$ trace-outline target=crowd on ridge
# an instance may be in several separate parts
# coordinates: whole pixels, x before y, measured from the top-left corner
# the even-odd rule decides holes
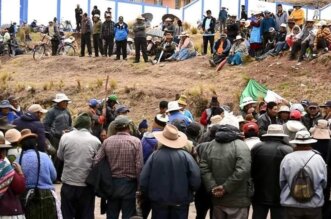
[[[64,218],[94,218],[95,200],[96,195],[101,197],[101,213],[110,219],[119,217],[120,211],[123,218],[147,218],[150,213],[154,219],[168,218],[175,219],[188,219],[190,203],[194,201],[196,210],[196,218],[206,218],[208,210],[212,218],[230,218],[247,219],[251,205],[253,218],[267,218],[269,210],[273,219],[285,218],[290,219],[304,218],[319,219],[326,219],[331,217],[330,181],[331,121],[331,101],[320,104],[305,99],[299,103],[277,102],[258,102],[248,95],[240,103],[241,115],[234,115],[231,107],[220,103],[217,96],[213,96],[208,106],[202,113],[198,122],[191,112],[189,101],[185,95],[179,95],[173,100],[162,100],[159,104],[159,111],[151,122],[144,118],[137,127],[130,117],[130,109],[125,105],[120,104],[117,95],[111,95],[105,100],[90,99],[85,107],[74,120],[69,110],[71,100],[67,95],[58,92],[53,100],[54,105],[49,109],[44,109],[40,104],[32,104],[26,109],[20,108],[20,99],[14,96],[7,97],[0,102],[0,218],[43,218],[47,219]],[[60,197],[56,196],[54,183],[62,183]]]
[[[278,4],[275,15],[269,11],[259,12],[253,12],[249,19],[244,4],[242,8],[240,20],[236,15],[229,15],[226,8],[222,7],[217,18],[213,17],[211,11],[207,10],[203,20],[200,25],[203,32],[203,45],[201,53],[205,56],[210,50],[211,56],[209,62],[212,67],[226,62],[232,65],[244,64],[249,56],[259,61],[269,56],[281,56],[288,50],[290,60],[296,59],[300,62],[305,59],[309,60],[317,57],[319,53],[327,53],[331,47],[331,24],[319,19],[319,15],[315,14],[313,19],[306,19],[305,12],[298,3],[288,12],[284,10],[282,4]],[[189,33],[183,29],[183,24],[181,20],[173,16],[165,17],[160,27],[164,34],[163,37],[148,35],[147,27],[150,21],[144,17],[138,16],[133,26],[133,38],[129,38],[129,28],[123,16],[119,16],[117,24],[113,21],[111,8],[107,8],[103,15],[96,5],[91,12],[92,19],[77,5],[75,11],[76,29],[81,35],[81,43],[80,56],[85,56],[85,47],[87,47],[88,56],[92,57],[92,40],[95,58],[100,56],[109,57],[116,53],[116,60],[120,60],[121,56],[126,60],[129,53],[135,55],[135,63],[139,63],[141,54],[145,62],[150,61],[154,64],[165,61],[182,61],[197,56],[198,53]],[[52,39],[52,55],[55,55],[59,44],[60,31],[56,21],[50,21],[45,31]],[[0,39],[0,48],[10,39],[9,28],[4,30]],[[215,40],[216,31],[220,31],[220,38]],[[208,51],[208,44],[211,45]]]

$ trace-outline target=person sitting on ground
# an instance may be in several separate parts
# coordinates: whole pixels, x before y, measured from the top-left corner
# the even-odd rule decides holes
[[[249,32],[250,32],[248,27],[250,26],[250,23],[248,23],[249,21],[247,23],[245,19],[241,19],[240,22],[240,27],[239,25],[240,31],[240,33],[239,33],[243,38],[248,39],[249,39]]]
[[[292,110],[290,113],[290,116],[288,121],[284,124],[283,125],[284,132],[287,136],[288,135],[289,140],[294,140],[295,136],[295,135],[298,131],[307,130],[306,128],[301,121],[301,115],[300,111],[296,110]]]
[[[154,64],[157,64],[160,59],[160,61],[164,61],[168,58],[169,58],[174,54],[176,49],[176,45],[173,41],[173,37],[170,33],[166,35],[164,40],[157,48],[156,54],[154,60],[152,60],[153,65]]]
[[[309,46],[309,40],[304,41],[309,35],[311,30],[313,30],[313,27],[314,21],[310,20],[307,20],[306,23],[305,27],[303,29],[300,34],[297,35],[296,38],[297,39],[293,45],[289,59],[292,60],[296,59],[296,55],[300,50],[299,59],[298,61],[302,61],[304,56],[306,52],[306,50]]]
[[[174,61],[174,60],[178,61],[182,61],[196,56],[196,52],[194,46],[194,45],[188,33],[186,32],[182,32],[180,36],[180,40],[179,44],[176,49],[176,51],[171,57],[166,59],[168,61]]]
[[[0,103],[0,118],[4,116],[9,124],[12,124],[14,120],[18,118],[17,114],[15,113],[14,108],[10,103],[8,100],[2,100]]]
[[[243,63],[244,61],[245,56],[249,55],[248,54],[248,49],[244,41],[246,39],[244,39],[239,35],[238,35],[235,40],[234,43],[231,48],[230,51],[228,59],[228,63],[232,65],[239,65]]]
[[[292,51],[292,48],[294,44],[298,39],[298,37],[301,32],[301,28],[297,25],[295,25],[292,29],[290,33],[286,36],[286,41],[288,48],[289,46],[289,51]]]
[[[146,41],[147,39],[147,54],[148,56],[152,56],[155,55],[156,45],[155,47],[155,42],[154,42],[152,37],[151,36],[147,36]]]
[[[266,49],[266,45],[269,44],[267,43],[273,39],[272,34],[273,33],[269,30],[272,28],[275,28],[276,26],[275,20],[274,19],[271,15],[271,12],[267,11],[264,12],[265,17],[264,18],[261,22],[261,37],[263,37],[263,48]]]
[[[209,62],[212,67],[214,67],[223,61],[229,54],[229,52],[231,48],[231,43],[229,39],[227,39],[227,34],[223,33],[221,34],[220,35],[220,39],[218,39],[214,45],[214,51],[212,59],[209,59]]]
[[[323,49],[324,54],[325,53],[329,51],[329,48],[331,48],[331,32],[330,28],[327,25],[325,21],[320,21],[321,28],[318,30],[314,41],[314,53],[317,53],[317,49]]]
[[[294,27],[296,26],[294,20],[290,19],[287,21],[287,33],[291,33]]]
[[[276,56],[280,53],[287,48],[286,41],[287,32],[286,31],[286,24],[284,23],[280,25],[280,29],[278,33],[277,31],[276,38],[275,47],[271,54],[272,56]]]

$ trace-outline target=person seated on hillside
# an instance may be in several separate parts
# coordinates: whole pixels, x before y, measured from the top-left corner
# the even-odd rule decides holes
[[[289,17],[289,18],[294,20],[296,25],[300,26],[302,29],[303,23],[304,25],[305,15],[304,11],[301,7],[301,5],[293,5],[294,9],[291,13]]]
[[[227,39],[227,34],[223,33],[220,35],[220,39],[218,39],[214,45],[214,53],[212,59],[209,59],[209,62],[212,67],[214,67],[223,61],[229,54],[229,52],[231,48],[231,43],[229,39]]]
[[[309,40],[305,40],[309,35],[311,30],[313,30],[313,26],[314,22],[313,20],[307,20],[306,23],[305,27],[302,29],[301,33],[296,36],[296,40],[294,44],[293,45],[289,59],[292,60],[296,59],[296,55],[300,50],[299,59],[298,61],[302,61],[307,49],[309,46]]]
[[[180,35],[180,40],[179,44],[176,49],[176,52],[169,58],[165,60],[169,61],[182,61],[196,56],[196,52],[194,46],[194,45],[188,33],[184,32],[183,31]]]
[[[244,62],[244,58],[248,55],[248,50],[247,46],[245,42],[245,39],[238,35],[235,40],[234,43],[231,48],[230,51],[228,59],[228,63],[232,65],[239,65],[243,63]]]
[[[290,19],[288,19],[287,24],[287,32],[289,33],[293,32],[292,31],[295,26],[295,24],[294,20]]]
[[[264,59],[270,55],[271,56],[276,56],[281,52],[286,49],[286,24],[281,24],[280,27],[280,31],[278,32],[275,31],[275,36],[273,42],[270,42],[269,49],[267,52],[260,56],[255,59],[258,61],[262,60]]]
[[[289,48],[290,52],[291,51],[294,44],[298,39],[298,36],[301,32],[301,28],[297,25],[295,25],[292,29],[292,30],[286,37],[286,43]]]
[[[128,38],[127,41],[127,54],[130,55],[134,55],[135,54],[135,50],[133,46],[134,40],[132,38]]]
[[[166,59],[171,57],[174,54],[176,49],[176,45],[173,41],[173,37],[172,35],[168,33],[165,37],[165,38],[161,44],[157,47],[156,51],[156,55],[153,61],[152,60],[152,64],[157,64],[159,60],[161,61],[165,61]]]
[[[324,54],[325,53],[329,51],[330,48],[331,50],[331,31],[329,27],[325,21],[320,21],[320,25],[321,27],[317,32],[314,42],[314,51],[315,55],[317,53],[317,49],[323,49]]]
[[[155,47],[155,42],[154,42],[152,37],[151,36],[147,36],[146,41],[147,39],[147,54],[148,56],[152,56],[155,55],[156,45]]]
[[[14,35],[12,35],[10,40],[9,43],[9,49],[11,53],[11,55],[15,56],[24,54],[24,50],[20,48],[17,40]]]

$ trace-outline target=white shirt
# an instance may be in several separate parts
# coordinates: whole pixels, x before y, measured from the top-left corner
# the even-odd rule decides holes
[[[208,31],[210,28],[211,21],[212,19],[211,18],[207,18],[205,24],[205,31]]]

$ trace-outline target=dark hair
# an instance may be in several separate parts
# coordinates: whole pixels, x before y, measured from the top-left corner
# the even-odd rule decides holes
[[[182,26],[182,21],[178,19],[177,21],[177,25],[180,26]]]
[[[248,131],[244,133],[245,137],[246,138],[257,137],[258,135],[258,133],[253,129],[249,129]]]
[[[168,106],[168,102],[166,101],[161,101],[159,104],[159,108],[162,109],[169,107]]]
[[[282,4],[277,4],[277,7],[282,7]]]
[[[206,12],[207,14],[211,14],[211,10],[207,10]]]
[[[187,128],[184,120],[183,120],[176,119],[172,121],[171,124],[177,127],[178,130],[184,133],[186,133]]]
[[[277,103],[275,102],[268,102],[267,105],[267,109],[273,109],[276,105],[277,107]]]
[[[22,151],[25,151],[31,149],[36,149],[37,147],[37,139],[34,137],[28,137],[24,139],[20,142],[22,149]]]
[[[129,124],[127,125],[120,125],[116,126],[115,124],[115,131],[118,132],[122,132],[127,130],[130,129],[130,125]]]
[[[200,124],[196,122],[192,122],[188,127],[187,125],[186,134],[187,135],[193,138],[197,138],[200,137],[201,133],[201,126]]]

